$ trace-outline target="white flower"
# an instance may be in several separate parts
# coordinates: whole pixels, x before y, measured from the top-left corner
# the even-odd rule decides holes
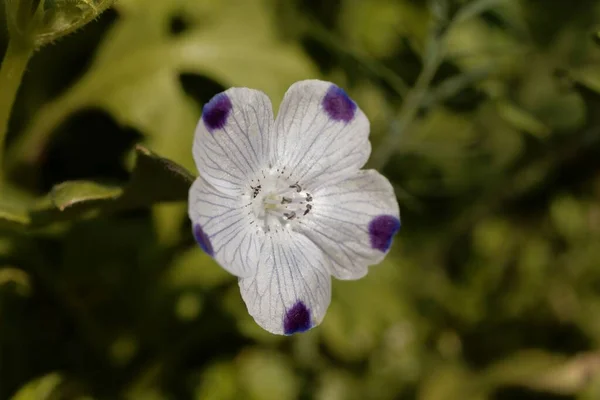
[[[274,334],[290,334],[308,330],[322,321],[331,299],[331,275],[339,279],[357,279],[367,275],[367,267],[381,261],[390,247],[393,235],[400,229],[399,208],[390,182],[375,170],[360,170],[367,160],[371,151],[368,119],[344,91],[332,83],[314,80],[296,82],[288,89],[275,120],[269,98],[262,92],[246,88],[232,88],[215,96],[204,106],[202,118],[196,128],[193,153],[200,176],[191,187],[189,195],[189,213],[195,237],[200,246],[225,269],[238,277],[240,290],[249,312],[260,326]]]

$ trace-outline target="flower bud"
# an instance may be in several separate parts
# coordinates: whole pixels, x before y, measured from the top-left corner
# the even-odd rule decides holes
[[[10,34],[12,39],[17,40],[37,48],[60,38],[76,30],[97,17],[114,3],[114,0],[5,0],[7,20]]]

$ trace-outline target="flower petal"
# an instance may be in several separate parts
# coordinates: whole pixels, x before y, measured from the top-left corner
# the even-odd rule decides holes
[[[226,270],[239,277],[253,276],[256,272],[263,240],[252,227],[251,220],[246,202],[240,196],[232,196],[221,192],[203,178],[199,176],[190,188],[188,213],[193,226],[194,237],[202,249],[211,256]]]
[[[231,88],[224,92],[216,95],[204,106],[202,116],[196,128],[193,150],[194,159],[201,175],[216,188],[233,193],[238,193],[241,187],[246,186],[254,176],[268,161],[268,151],[273,123],[273,114],[271,102],[263,92],[246,88]]]
[[[368,159],[371,149],[368,139],[369,131],[369,121],[360,109],[341,88],[329,82],[314,80],[305,80],[293,84],[286,93],[275,122],[273,141],[271,145],[271,164],[286,168],[291,180],[300,182],[301,186],[314,188],[327,183],[334,183],[351,175],[360,169]]]
[[[257,273],[254,277],[239,280],[241,294],[249,312],[260,326],[271,333],[287,335],[308,330],[321,322],[329,305],[331,297],[331,280],[329,272],[330,266],[320,250],[306,237],[293,231],[286,230],[269,236],[267,235]]]
[[[300,230],[316,244],[330,259],[332,266],[332,275],[339,279],[358,279],[367,274],[368,266],[379,263],[390,248],[393,237],[400,228],[399,209],[392,186],[386,178],[374,170],[361,170],[351,178],[336,185],[321,188],[313,193],[313,206],[310,213],[299,224]]]

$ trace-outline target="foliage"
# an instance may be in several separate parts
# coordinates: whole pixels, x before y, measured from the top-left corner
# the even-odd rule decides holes
[[[13,32],[22,19],[45,13],[43,31],[56,33],[36,48],[78,28],[77,32],[40,49],[29,63],[11,114],[4,159],[5,180],[0,189],[0,399],[417,399],[421,400],[592,399],[600,398],[600,269],[600,2],[542,2],[530,0],[341,0],[336,2],[265,0],[184,0],[162,1],[121,0],[89,24],[106,2],[49,0],[40,2],[8,0],[3,22]],[[401,206],[403,227],[388,258],[360,281],[334,283],[332,304],[321,327],[293,337],[273,336],[261,330],[247,313],[235,281],[194,244],[185,212],[188,187],[195,174],[190,145],[203,103],[225,87],[242,86],[262,89],[277,105],[290,83],[306,78],[328,79],[345,88],[370,117],[373,154],[368,166],[380,169],[394,184]],[[7,46],[9,29],[1,30],[0,47]],[[16,3],[30,5],[11,15]]]

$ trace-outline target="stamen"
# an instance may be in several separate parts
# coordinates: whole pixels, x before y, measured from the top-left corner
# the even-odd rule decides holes
[[[305,192],[299,182],[293,183],[283,173],[286,168],[277,168],[279,169],[261,171],[262,179],[260,176],[251,182],[256,186],[251,186],[248,195],[250,195],[253,212],[256,218],[257,225],[263,227],[264,232],[272,232],[290,224],[296,224],[293,221],[300,219],[308,214],[312,209],[312,205],[307,203],[312,202],[313,198],[311,194]]]
[[[253,198],[256,198],[258,194],[259,194],[261,189],[261,185],[259,185],[255,187],[251,186],[251,187],[253,190]]]
[[[306,209],[303,214],[304,215],[308,214],[311,209],[312,211],[312,206],[311,204],[307,204],[306,207]]]

